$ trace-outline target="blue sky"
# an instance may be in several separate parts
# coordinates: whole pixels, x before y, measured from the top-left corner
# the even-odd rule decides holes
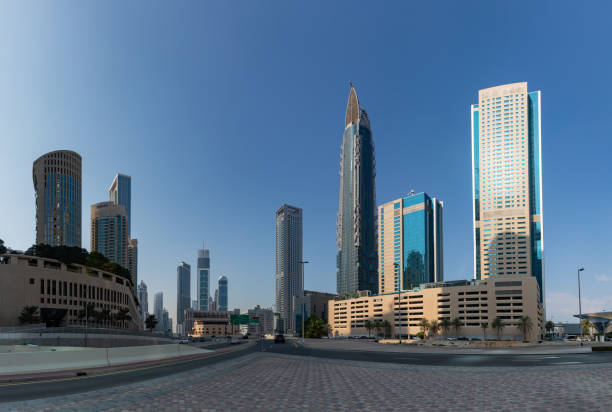
[[[83,246],[89,248],[89,205],[106,199],[108,188],[116,172],[132,175],[132,234],[139,239],[139,277],[148,284],[150,296],[162,289],[172,318],[176,310],[176,266],[181,259],[193,265],[203,240],[211,250],[213,277],[229,276],[229,308],[274,304],[274,211],[285,202],[304,208],[304,257],[311,262],[306,269],[306,288],[335,292],[335,230],[339,182],[339,157],[349,79],[355,83],[359,99],[370,115],[376,150],[378,204],[416,190],[441,198],[445,204],[445,272],[447,280],[472,277],[472,241],[469,106],[477,101],[477,89],[526,80],[530,90],[542,90],[543,183],[547,308],[554,321],[567,320],[577,311],[576,267],[583,264],[583,309],[612,310],[610,154],[612,103],[609,2],[387,2],[374,6],[358,2],[210,1],[206,2],[75,2],[3,3],[0,7],[0,171],[0,237],[13,248],[24,249],[34,242],[34,196],[31,173],[32,162],[44,152],[68,148],[83,155]]]

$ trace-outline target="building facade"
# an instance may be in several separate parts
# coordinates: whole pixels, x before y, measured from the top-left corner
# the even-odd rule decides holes
[[[471,106],[472,136],[474,246],[474,279],[485,279],[491,276],[534,276],[538,281],[542,303],[544,294],[543,234],[541,135],[541,91],[528,92],[527,82],[522,82],[480,90],[478,94],[478,104]]]
[[[198,304],[196,309],[202,311],[209,311],[210,283],[210,251],[205,248],[198,250],[197,261],[197,283],[196,287],[197,299]]]
[[[304,292],[305,298],[305,318],[308,319],[311,315],[315,315],[324,320],[327,324],[329,321],[329,307],[328,305],[330,300],[338,298],[338,295],[329,293],[305,290]]]
[[[429,321],[459,318],[463,324],[458,331],[440,331],[439,333],[459,336],[483,338],[483,333],[489,338],[497,336],[497,331],[491,325],[494,318],[500,318],[504,324],[500,334],[501,339],[521,339],[521,332],[517,326],[521,316],[529,316],[533,325],[528,337],[532,341],[541,337],[543,325],[543,309],[539,298],[540,294],[538,283],[535,277],[527,276],[501,276],[482,280],[467,280],[425,284],[408,292],[392,293],[341,300],[329,301],[331,333],[335,336],[352,335],[367,335],[371,332],[365,328],[365,320],[375,320],[388,321],[391,325],[390,335],[397,336],[415,335],[422,331],[419,321],[424,318]],[[487,330],[483,331],[482,323],[487,323]]]
[[[85,325],[85,315],[84,308],[88,305],[93,305],[93,309],[99,312],[108,309],[112,315],[122,311],[130,315],[131,320],[119,321],[112,319],[97,319],[93,317],[87,322],[90,327],[101,327],[139,330],[143,329],[138,303],[134,298],[130,281],[116,274],[77,264],[67,265],[56,260],[32,256],[4,254],[0,266],[0,289],[2,293],[0,300],[0,326],[18,326],[20,312],[27,306],[36,306],[40,317],[47,326],[56,326]]]
[[[255,337],[258,333],[265,334],[274,334],[274,312],[270,309],[261,308],[258,304],[255,308],[248,310],[248,314],[250,319],[257,318],[259,323],[249,323],[248,328],[248,333]]]
[[[146,321],[148,314],[148,295],[147,286],[142,280],[137,288],[137,297],[140,304],[140,315],[143,322]]]
[[[47,244],[53,246],[69,246],[82,247],[81,238],[82,190],[81,184],[82,180],[82,160],[80,155],[75,152],[66,150],[61,150],[44,154],[33,163],[33,181],[35,193],[36,215],[36,244]]]
[[[123,206],[115,204],[111,202],[101,202],[91,205],[91,229],[90,250],[99,252],[112,261],[128,269],[128,243],[127,224],[128,220]]]
[[[342,295],[352,294],[359,290],[368,290],[375,294],[378,289],[377,257],[375,177],[375,164],[374,145],[368,116],[365,110],[361,108],[354,88],[351,87],[346,113],[341,155],[339,207],[337,225],[337,294]]]
[[[283,320],[284,332],[290,332],[295,333],[295,323],[294,302],[296,298],[301,298],[303,292],[302,279],[302,260],[303,254],[302,209],[297,207],[284,204],[276,212],[276,229],[275,238],[276,245],[275,272],[275,298],[277,310]]]
[[[115,204],[121,205],[123,206],[128,219],[127,228],[128,237],[131,237],[131,177],[123,174],[117,174],[109,188],[109,200]]]
[[[191,299],[190,288],[191,283],[190,272],[190,265],[181,261],[177,268],[177,324],[183,324],[184,320],[184,311],[190,308]]]
[[[379,289],[381,293],[395,292],[399,290],[409,290],[423,283],[438,282],[443,281],[443,203],[435,198],[431,198],[426,193],[412,194],[381,205],[378,210],[379,224]]]
[[[228,312],[228,280],[226,276],[220,276],[218,280],[218,297],[216,300],[216,305],[217,311],[224,312]]]

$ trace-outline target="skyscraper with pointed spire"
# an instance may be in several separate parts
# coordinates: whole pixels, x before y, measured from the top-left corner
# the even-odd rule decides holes
[[[343,136],[340,167],[340,189],[337,228],[337,294],[343,295],[365,290],[376,293],[378,288],[377,263],[375,175],[375,166],[374,145],[368,116],[365,110],[361,108],[354,87],[351,85],[346,112],[345,128]]]

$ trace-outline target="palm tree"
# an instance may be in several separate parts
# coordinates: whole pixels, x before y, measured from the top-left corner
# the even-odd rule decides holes
[[[154,329],[158,322],[154,314],[149,314],[146,319],[145,321],[145,325],[147,329],[148,329],[152,332],[153,328]]]
[[[372,330],[374,326],[372,320],[368,319],[364,321],[364,326],[368,331],[368,337],[371,337],[371,330]]]
[[[374,320],[373,325],[374,328],[376,333],[376,337],[380,335],[380,332],[383,326],[383,322],[379,319],[375,319],[377,320]]]
[[[429,327],[429,323],[426,318],[422,318],[419,322],[418,326],[420,327],[422,332],[423,332],[423,338],[425,338],[425,336],[426,332]]]
[[[480,325],[483,330],[483,341],[486,340],[486,330],[488,327],[488,323],[486,322],[482,322]]]
[[[429,329],[432,335],[435,337],[435,336],[438,332],[440,328],[440,324],[439,324],[438,320],[435,319],[430,322],[429,323]]]
[[[593,326],[591,322],[587,319],[582,319],[581,323],[582,333],[583,335],[588,336],[590,335],[590,331]]]
[[[505,325],[503,320],[501,318],[497,317],[493,320],[493,321],[491,325],[492,328],[496,329],[497,339],[497,340],[501,340],[500,338],[501,332]]]
[[[112,317],[110,309],[102,309],[102,311],[100,311],[100,321],[106,326],[108,322],[112,321]]]
[[[440,322],[440,326],[444,332],[445,338],[448,334],[448,332],[451,326],[451,322],[449,318],[443,318]]]
[[[549,334],[553,331],[554,331],[555,323],[551,321],[547,321],[545,325],[546,332]]]
[[[522,316],[519,320],[517,325],[521,332],[523,339],[523,340],[527,340],[528,334],[531,329],[532,329],[533,325],[533,323],[529,316]]]
[[[462,320],[458,317],[455,317],[451,322],[452,325],[455,330],[455,334],[457,338],[460,330],[463,325],[463,324]]]
[[[29,324],[40,323],[40,318],[38,313],[39,309],[38,306],[25,306],[22,310],[19,318],[18,318],[21,324]]]
[[[388,337],[392,336],[391,335],[391,324],[388,320],[384,320],[382,323],[382,326],[385,332],[385,336]]]
[[[131,321],[131,317],[129,314],[129,309],[125,308],[120,308],[114,315],[115,320],[119,322],[119,327],[125,327],[124,322],[129,321],[127,322]]]

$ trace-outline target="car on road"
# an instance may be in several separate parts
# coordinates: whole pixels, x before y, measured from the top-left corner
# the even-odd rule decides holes
[[[179,339],[177,343],[180,344],[188,344],[189,342],[189,340],[185,338],[181,339]]]
[[[279,334],[280,335],[276,335],[274,339],[274,343],[285,343],[285,339],[283,335]]]

